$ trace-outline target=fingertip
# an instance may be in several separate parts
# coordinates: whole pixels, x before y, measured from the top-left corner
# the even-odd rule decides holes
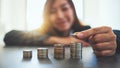
[[[82,39],[84,35],[83,33],[79,33],[78,32],[77,37]]]

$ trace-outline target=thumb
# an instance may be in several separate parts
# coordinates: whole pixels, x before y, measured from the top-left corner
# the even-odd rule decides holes
[[[82,39],[86,39],[91,36],[95,34],[95,31],[93,29],[89,29],[87,30],[75,33],[74,34],[77,38]]]

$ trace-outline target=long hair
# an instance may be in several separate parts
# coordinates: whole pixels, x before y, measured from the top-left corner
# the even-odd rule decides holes
[[[50,33],[55,35],[56,34],[57,34],[53,28],[53,24],[52,26],[49,19],[50,19],[50,10],[52,6],[52,4],[53,4],[55,0],[47,0],[44,8],[43,19],[43,23],[39,30],[41,33],[41,34],[45,34]],[[77,29],[83,26],[83,25],[79,20],[76,13],[74,4],[73,4],[72,0],[67,0],[69,4],[72,8],[74,13],[74,22],[71,28],[71,29],[75,30],[79,30]]]

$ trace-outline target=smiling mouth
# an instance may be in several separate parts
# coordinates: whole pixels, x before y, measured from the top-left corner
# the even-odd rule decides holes
[[[58,25],[63,26],[69,24],[66,22],[59,22]]]
[[[58,21],[58,24],[66,24],[68,22],[66,21]]]

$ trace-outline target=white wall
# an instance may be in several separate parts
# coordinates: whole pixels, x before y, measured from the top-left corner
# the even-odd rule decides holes
[[[84,8],[83,6],[84,10],[83,9],[84,16],[84,23],[93,27],[100,25],[99,24],[99,0],[83,0],[84,2]]]
[[[73,4],[74,3],[77,15],[80,20],[83,20],[83,8],[84,10],[83,5],[83,0],[73,0]]]
[[[120,29],[120,0],[100,0],[100,21],[102,25],[105,24],[103,25],[108,25],[113,27],[113,29]]]
[[[2,40],[5,32],[4,31],[4,27],[1,21],[1,13],[2,15],[1,10],[1,5],[2,7],[1,2],[1,0],[0,1],[0,45],[4,44],[3,43]]]
[[[44,5],[46,1],[47,0],[27,0],[27,30],[31,30],[39,28],[43,22],[43,13]]]
[[[1,0],[1,4],[2,2],[1,7],[2,7],[1,10],[1,15],[2,19],[1,20],[3,21],[0,21],[4,24],[3,25],[5,24],[5,31],[8,31],[12,29],[24,30],[25,29],[24,25],[25,27],[26,12],[26,2],[25,1],[27,0]]]
[[[1,20],[1,0],[0,1],[0,22]]]
[[[120,29],[120,6],[119,8],[120,4],[120,0],[84,0],[84,22],[87,24],[91,25],[93,27],[101,26],[106,25],[112,27],[114,29]]]
[[[5,33],[13,29],[21,30],[25,30],[26,29],[25,25],[26,26],[25,22],[26,24],[26,0],[0,0],[0,7],[1,5],[0,10],[0,20],[1,18],[0,23],[0,43],[3,43],[3,38]]]

